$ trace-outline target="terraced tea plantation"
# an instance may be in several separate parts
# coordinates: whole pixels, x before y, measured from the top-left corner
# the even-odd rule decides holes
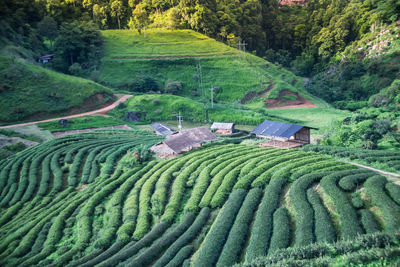
[[[296,150],[279,150],[239,144],[213,143],[173,159],[144,161],[147,148],[160,141],[159,137],[141,132],[129,131],[100,131],[87,134],[73,135],[51,141],[24,151],[0,163],[1,212],[0,217],[0,265],[5,266],[229,266],[238,263],[253,266],[277,265],[300,266],[358,263],[382,260],[394,263],[400,254],[400,187],[375,173],[333,160],[330,156]]]

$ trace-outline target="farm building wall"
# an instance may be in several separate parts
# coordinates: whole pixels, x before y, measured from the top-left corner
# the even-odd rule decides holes
[[[218,129],[216,132],[216,134],[223,135],[229,135],[233,133],[232,129]]]
[[[298,132],[294,135],[294,139],[299,141],[304,142],[308,144],[310,144],[310,129],[305,127],[306,128],[303,128]]]

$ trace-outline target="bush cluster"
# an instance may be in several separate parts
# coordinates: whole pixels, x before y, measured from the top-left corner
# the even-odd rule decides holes
[[[360,172],[359,170],[351,170],[347,171],[336,172],[323,178],[320,183],[324,190],[330,197],[333,202],[336,209],[339,215],[341,223],[341,239],[351,239],[361,234],[363,234],[363,230],[359,223],[358,217],[356,212],[354,208],[351,204],[347,197],[346,193],[340,190],[337,184],[343,177],[356,174]]]
[[[212,266],[217,262],[218,258],[227,238],[233,224],[236,216],[239,210],[246,195],[246,191],[241,189],[232,192],[217,218],[208,233],[199,250],[198,256],[193,264],[195,267]]]
[[[384,216],[385,222],[385,231],[389,233],[393,233],[397,232],[400,228],[400,206],[396,203],[387,195],[385,191],[385,187],[387,180],[385,177],[377,175],[370,178],[364,183],[366,195],[371,198],[372,204],[373,204],[379,207],[382,212]]]
[[[251,232],[248,246],[246,250],[246,261],[250,262],[257,257],[265,255],[267,252],[272,234],[273,228],[273,214],[278,207],[279,201],[283,188],[287,181],[283,178],[278,178],[272,180],[270,184],[266,187],[265,192],[257,211],[253,226]]]
[[[259,188],[252,188],[248,193],[237,215],[234,223],[230,231],[226,242],[222,250],[217,263],[217,266],[230,266],[234,264],[239,261],[245,244],[249,234],[250,234],[250,226],[253,220],[254,214],[259,204],[260,200],[262,196],[262,190]]]
[[[329,213],[323,204],[317,192],[312,189],[307,189],[307,198],[311,205],[314,211],[314,227],[315,241],[324,243],[324,242],[328,243],[332,243],[336,241],[335,229],[330,218]]]

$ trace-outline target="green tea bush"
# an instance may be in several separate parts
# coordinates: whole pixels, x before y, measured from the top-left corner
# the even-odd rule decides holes
[[[273,166],[275,164],[273,163],[271,164],[270,156],[272,158],[278,157],[282,155],[285,155],[289,152],[285,151],[283,151],[277,150],[279,151],[274,151],[266,155],[266,158],[254,168],[248,172],[239,177],[239,179],[236,184],[235,183],[234,189],[248,189],[253,181],[263,173]]]
[[[279,249],[286,248],[290,245],[291,235],[291,225],[289,215],[286,209],[287,208],[282,207],[278,209],[274,212],[273,219],[273,233],[271,239],[270,246],[268,250],[268,253],[273,253],[273,251],[275,251]]]
[[[357,188],[359,184],[363,183],[367,178],[375,174],[371,171],[372,172],[360,173],[344,177],[345,178],[340,179],[339,184],[339,185],[343,190],[348,191],[353,191]]]
[[[268,186],[266,187],[265,192],[257,211],[253,226],[251,232],[248,246],[246,250],[246,261],[249,262],[257,257],[265,255],[269,246],[271,235],[272,237],[273,225],[273,214],[278,207],[279,201],[283,188],[286,183],[286,179],[282,178],[278,178],[272,180]]]
[[[219,216],[216,219],[201,246],[197,257],[193,265],[196,267],[202,266],[213,266],[217,262],[218,258],[227,238],[233,224],[236,216],[239,210],[246,195],[246,191],[241,189],[232,192],[228,200],[220,212]]]
[[[85,257],[73,262],[67,266],[72,267],[78,266],[85,267],[93,266],[102,262],[110,258],[124,247],[126,243],[120,241],[116,241],[111,247],[104,251],[103,252],[100,248],[91,253]],[[99,251],[102,253],[98,254],[98,252]]]
[[[296,215],[296,227],[295,234],[296,238],[295,243],[296,246],[304,246],[313,243],[315,239],[313,232],[314,228],[314,223],[315,217],[313,208],[307,198],[307,189],[317,182],[329,173],[313,173],[311,174],[305,175],[296,180],[291,187],[289,192],[290,200],[294,208]]]
[[[349,201],[347,197],[346,193],[340,190],[337,185],[341,178],[349,175],[353,175],[359,172],[358,170],[352,170],[348,171],[343,171],[334,173],[323,178],[320,183],[324,190],[330,197],[333,202],[336,209],[339,215],[341,223],[341,239],[350,239],[355,238],[358,234],[363,234],[363,230],[359,223],[357,214],[355,210]]]
[[[192,224],[195,218],[196,217],[194,213],[186,213],[183,218],[181,222],[174,228],[170,231],[164,235],[147,249],[135,257],[128,259],[129,263],[125,266],[145,266],[151,264],[154,260],[156,258],[166,249],[174,243]]]
[[[355,192],[351,194],[351,202],[354,207],[354,208],[359,209],[364,207],[364,203],[360,196],[358,192]]]
[[[327,210],[324,206],[317,192],[312,189],[307,189],[307,198],[312,207],[314,211],[314,233],[316,242],[328,243],[332,243],[336,241],[335,229],[332,223],[332,221]]]
[[[281,163],[296,159],[296,158],[301,156],[303,153],[300,151],[291,151],[281,156],[275,157],[273,160],[269,161],[269,164],[264,166],[267,168],[265,170],[272,168]],[[262,187],[269,182],[268,178],[266,175],[262,175],[260,174],[251,184],[252,187]]]
[[[141,239],[149,230],[151,226],[150,224],[151,208],[150,206],[151,196],[155,184],[159,178],[161,174],[168,170],[175,162],[173,161],[169,161],[162,167],[156,171],[147,179],[142,188],[140,192],[139,199],[139,212],[137,220],[137,226],[133,234],[134,238],[137,240]]]
[[[392,199],[399,205],[400,205],[400,186],[394,183],[387,183],[385,186],[385,188],[389,194]]]
[[[242,253],[245,244],[248,237],[250,233],[250,226],[253,220],[254,214],[257,208],[259,203],[262,196],[262,190],[259,188],[252,188],[248,193],[237,215],[234,223],[230,231],[226,242],[218,259],[217,266],[230,266],[238,262]]]
[[[192,245],[186,245],[188,246],[183,247],[170,262],[166,265],[164,266],[169,267],[184,266],[184,261],[189,258],[191,254],[195,251],[195,247]]]
[[[103,261],[97,265],[99,267],[114,266],[123,261],[138,253],[142,249],[149,246],[167,230],[170,225],[168,222],[161,222],[154,227],[150,232],[146,234],[143,238],[136,242],[132,242],[127,245],[117,253],[114,254],[110,257]]]
[[[377,175],[369,178],[364,184],[365,188],[366,195],[371,198],[372,204],[373,204],[379,207],[382,212],[384,216],[385,222],[385,230],[389,233],[394,233],[400,229],[400,206],[396,203],[387,195],[385,191],[385,187],[387,180],[385,177]]]
[[[332,244],[326,243],[316,243],[301,247],[295,247],[277,250],[266,257],[260,257],[251,261],[240,265],[245,267],[256,266],[282,266],[280,265],[289,266],[309,266],[314,263],[313,259],[321,258],[321,261],[315,261],[316,265],[314,266],[327,266],[328,263],[335,263],[338,257],[348,253],[363,251],[374,248],[389,248],[396,245],[399,241],[397,238],[384,233],[377,233],[371,234],[357,236],[354,240],[340,241]],[[323,261],[323,258],[328,258],[327,262]]]
[[[363,209],[359,211],[360,213],[360,219],[361,223],[367,234],[375,233],[380,231],[380,227],[373,215],[369,210]]]
[[[204,226],[210,214],[210,209],[207,207],[202,209],[200,213],[197,217],[193,223],[187,230],[187,231],[180,236],[162,255],[153,265],[155,267],[161,267],[165,266],[174,259],[178,257],[175,261],[182,256],[178,256],[181,250],[185,248],[188,245],[196,238],[198,234]]]

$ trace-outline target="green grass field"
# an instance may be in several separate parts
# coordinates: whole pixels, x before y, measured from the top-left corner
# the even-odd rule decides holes
[[[111,117],[95,116],[83,116],[85,117],[78,118],[68,119],[68,123],[64,126],[59,123],[59,121],[55,121],[36,124],[41,128],[48,131],[53,132],[59,132],[72,130],[76,130],[94,128],[103,127],[116,126],[124,124],[124,123],[115,119]]]
[[[253,55],[248,53],[244,62],[238,51],[201,34],[188,30],[178,30],[174,31],[155,29],[146,31],[146,37],[135,32],[124,30],[117,30],[103,31],[102,33],[105,38],[105,55],[102,60],[99,80],[103,83],[113,87],[124,89],[136,76],[147,75],[156,79],[161,90],[167,80],[181,81],[183,85],[182,95],[194,98],[191,92],[195,91],[200,95],[196,98],[209,98],[210,94],[209,89],[214,86],[219,88],[215,93],[215,100],[225,102],[240,101],[248,92],[264,92],[269,85],[277,85],[274,91],[281,90],[287,90],[300,93],[314,103],[321,106],[327,106],[326,103],[306,93],[303,89],[303,80],[290,72]],[[194,78],[195,74],[202,77],[202,85],[199,89],[198,79]],[[198,69],[201,65],[201,75]]]
[[[92,81],[63,74],[58,73],[18,59],[4,56],[0,56],[0,124],[15,122],[40,117],[50,117],[62,113],[68,112],[71,108],[76,107],[79,109],[92,109],[100,106],[105,101],[111,99],[112,95],[111,90]],[[102,101],[93,95],[102,94],[105,96]],[[84,107],[81,106],[85,103]]]

